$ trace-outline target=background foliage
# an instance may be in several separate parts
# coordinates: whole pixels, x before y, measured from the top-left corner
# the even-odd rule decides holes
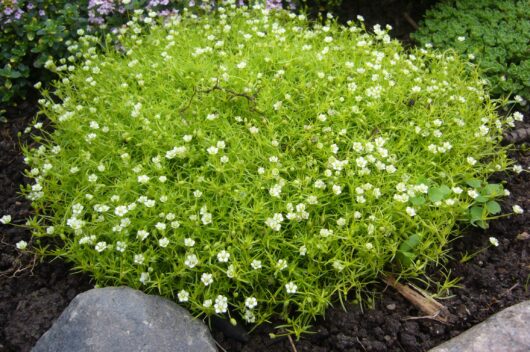
[[[463,55],[476,61],[491,85],[491,92],[498,95],[518,94],[529,100],[530,96],[530,2],[526,0],[483,0],[479,1],[469,0],[443,1],[427,12],[425,19],[421,24],[421,28],[414,34],[414,38],[423,45],[430,43],[436,48],[443,49],[453,48]]]

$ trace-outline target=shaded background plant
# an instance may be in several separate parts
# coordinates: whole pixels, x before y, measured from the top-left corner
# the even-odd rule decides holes
[[[427,12],[419,30],[413,35],[414,39],[423,45],[430,44],[439,49],[454,49],[465,57],[476,62],[482,71],[484,76],[490,83],[492,93],[498,96],[503,95],[517,94],[528,100],[530,96],[530,3],[526,0],[484,0],[480,1],[466,0],[457,1],[443,1]]]

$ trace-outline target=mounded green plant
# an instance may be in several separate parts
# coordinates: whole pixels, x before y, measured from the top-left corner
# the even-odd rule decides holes
[[[123,284],[175,299],[199,316],[216,314],[259,324],[278,314],[293,333],[300,334],[331,304],[334,297],[343,301],[351,291],[361,297],[362,289],[386,271],[409,277],[423,273],[427,263],[440,259],[457,220],[469,221],[469,206],[479,204],[483,182],[490,173],[506,168],[507,160],[498,142],[503,124],[495,112],[495,105],[483,91],[483,81],[456,56],[419,49],[407,52],[378,25],[370,35],[361,23],[343,27],[331,21],[323,25],[308,23],[304,16],[281,11],[241,8],[229,5],[201,18],[186,12],[150,29],[148,34],[138,22],[152,22],[140,13],[120,35],[121,45],[109,44],[104,53],[98,54],[92,37],[84,36],[80,44],[86,61],[58,83],[54,94],[61,102],[42,100],[42,113],[54,123],[54,132],[37,139],[43,145],[25,152],[35,183],[24,190],[38,213],[29,223],[36,236],[61,239],[59,248],[44,250],[73,262],[79,270],[90,272],[99,285]],[[485,206],[479,220],[490,216]]]
[[[504,95],[517,94],[527,99],[530,99],[530,3],[526,0],[485,0],[479,1],[467,0],[445,1],[439,3],[432,9],[428,11],[418,31],[412,37],[422,44],[432,44],[435,48],[444,49],[453,48],[463,55],[475,60],[483,72],[485,78],[490,82],[491,92],[497,95]]]

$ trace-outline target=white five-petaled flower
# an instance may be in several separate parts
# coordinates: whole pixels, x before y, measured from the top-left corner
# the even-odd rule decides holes
[[[107,247],[107,243],[103,241],[96,243],[95,250],[98,252],[103,252]]]
[[[114,212],[117,216],[122,217],[126,214],[127,214],[128,210],[127,206],[119,206],[115,208]]]
[[[159,246],[164,248],[168,246],[169,242],[170,242],[169,239],[168,239],[164,237],[164,238],[159,239],[158,244],[159,242]]]
[[[187,267],[192,268],[196,266],[199,262],[197,256],[194,254],[189,254],[191,255],[187,255],[184,263]]]
[[[252,309],[256,307],[258,303],[256,298],[254,297],[249,297],[245,299],[245,305],[248,309]]]
[[[284,219],[282,214],[280,213],[275,213],[272,218],[267,218],[265,222],[266,225],[270,227],[273,231],[280,231],[281,227],[281,223]]]
[[[414,217],[416,214],[416,212],[414,208],[412,207],[407,207],[406,210],[407,214],[412,217]]]
[[[285,285],[286,290],[288,294],[292,294],[296,293],[298,288],[296,284],[295,283],[291,281]]]
[[[472,189],[470,190],[468,190],[467,193],[470,197],[474,199],[478,197],[480,195],[476,190]]]
[[[228,305],[227,301],[228,303],[227,297],[226,297],[222,295],[218,295],[216,299],[215,300],[214,308],[216,313],[219,314],[228,312],[227,311]]]
[[[26,241],[22,240],[16,243],[16,248],[20,250],[25,250],[27,248],[28,244]]]
[[[184,241],[184,245],[187,247],[193,247],[195,243],[195,241],[193,239],[189,238],[185,238]]]
[[[189,292],[188,292],[185,290],[180,290],[177,295],[179,300],[179,302],[187,302],[189,299]]]
[[[262,262],[260,260],[256,260],[256,259],[251,262],[251,267],[255,270],[261,269],[262,267]]]
[[[150,276],[149,272],[142,272],[140,276],[140,277],[139,281],[143,284],[147,284],[145,283],[150,280]]]
[[[149,182],[150,178],[149,176],[145,175],[141,175],[137,177],[137,181],[142,184],[144,184],[148,182]]]
[[[8,214],[3,216],[0,219],[0,223],[5,224],[9,224],[12,220],[12,219],[11,215]]]
[[[138,254],[134,255],[134,263],[140,265],[142,265],[144,262],[145,258],[143,254]]]
[[[219,262],[223,262],[224,263],[228,262],[228,261],[230,257],[230,253],[225,250],[221,250],[217,255],[217,258]]]
[[[145,230],[139,230],[137,233],[137,238],[141,241],[145,240],[145,237],[146,239],[149,235],[149,232]]]
[[[517,205],[513,205],[512,209],[515,214],[522,214],[524,213],[524,209],[521,206]]]
[[[212,282],[213,284],[213,275],[209,273],[204,273],[201,275],[201,279],[202,283],[206,286],[209,286]]]
[[[489,237],[489,241],[492,245],[496,247],[499,246],[499,241],[494,237]]]

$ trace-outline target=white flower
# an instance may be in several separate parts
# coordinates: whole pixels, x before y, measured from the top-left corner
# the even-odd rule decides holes
[[[142,272],[140,276],[140,277],[139,281],[143,284],[147,284],[145,283],[150,280],[150,276],[148,272]]]
[[[201,276],[201,280],[204,285],[207,286],[213,283],[213,275],[208,273],[203,273]]]
[[[143,254],[138,254],[134,255],[134,263],[140,265],[142,265],[144,262],[145,258]]]
[[[179,302],[187,302],[189,299],[189,293],[185,290],[180,290],[177,295],[179,300]]]
[[[365,245],[366,249],[369,250],[373,249],[373,244],[369,242],[368,241]]]
[[[474,199],[478,197],[479,195],[479,194],[476,190],[472,189],[470,190],[468,190],[467,193],[470,197]]]
[[[144,230],[139,230],[137,233],[137,238],[141,241],[145,240],[149,235],[149,232]]]
[[[202,191],[198,190],[195,190],[193,193],[194,197],[199,198],[202,196]]]
[[[417,214],[416,213],[415,209],[411,207],[407,207],[406,210],[407,214],[412,217],[413,217]]]
[[[218,148],[214,146],[209,146],[211,147],[207,148],[207,152],[211,155],[213,155],[217,154],[219,150]]]
[[[315,188],[322,189],[326,188],[326,186],[325,182],[321,180],[317,180],[316,182],[315,180],[314,186]]]
[[[291,281],[285,285],[286,290],[288,294],[293,294],[297,292],[297,288],[298,288],[296,284],[295,283]]]
[[[457,39],[460,43],[461,42],[465,41],[466,37],[464,36],[458,36]]]
[[[206,118],[206,119],[210,121],[214,120],[218,118],[218,114],[210,113],[212,114],[208,114]]]
[[[16,243],[16,248],[20,250],[25,250],[27,247],[28,243],[26,241],[22,240]]]
[[[287,268],[288,264],[286,260],[284,259],[279,259],[276,264],[276,268],[281,271]]]
[[[252,268],[256,270],[260,269],[262,268],[262,264],[260,260],[253,260],[251,263]]]
[[[269,194],[273,197],[280,198],[280,195],[282,191],[282,187],[281,184],[276,184],[271,188],[269,190]]]
[[[127,206],[119,206],[115,208],[114,212],[117,216],[122,217],[126,214],[127,214],[128,210]]]
[[[164,248],[167,247],[170,242],[169,239],[168,239],[164,237],[164,238],[159,239],[158,244],[159,242],[159,246]]]
[[[237,68],[240,69],[244,69],[247,65],[248,64],[244,61],[241,61],[241,62],[237,64]]]
[[[187,247],[193,247],[195,243],[195,241],[193,239],[189,238],[185,238],[184,241],[184,245]]]
[[[192,268],[196,266],[199,262],[197,256],[194,254],[189,254],[191,255],[187,255],[184,263],[187,267]]]
[[[257,134],[259,132],[259,128],[255,127],[256,126],[252,126],[249,128],[249,132],[252,134]]]
[[[206,299],[208,300],[204,300],[203,303],[203,307],[208,308],[210,308],[211,307],[213,303],[211,299]]]
[[[515,121],[519,121],[522,122],[524,118],[523,114],[517,111],[518,112],[513,113],[513,118]]]
[[[342,187],[338,185],[333,185],[332,190],[335,195],[340,195],[342,192]]]
[[[274,163],[278,163],[279,159],[277,156],[272,156],[270,157],[269,158],[269,162]]]
[[[270,227],[273,231],[280,231],[281,227],[281,223],[284,219],[282,214],[280,213],[275,213],[272,218],[267,218],[265,222],[266,225]]]
[[[203,224],[203,225],[207,225],[212,223],[212,214],[207,212],[206,212],[201,216],[201,220]]]
[[[88,181],[92,183],[96,182],[98,178],[98,176],[94,174],[90,174],[88,177]]]
[[[228,306],[227,301],[227,297],[226,297],[222,295],[218,295],[216,299],[215,300],[214,308],[216,313],[219,314],[228,312],[227,311]]]
[[[107,243],[103,241],[96,243],[95,250],[99,252],[100,252],[104,251],[107,247]]]
[[[256,298],[254,297],[249,297],[245,299],[245,306],[250,309],[252,309],[256,307],[258,303]]]
[[[165,223],[159,222],[155,224],[155,228],[160,231],[164,231],[166,229],[167,225]]]
[[[300,247],[299,250],[299,255],[301,256],[305,256],[307,252],[307,247],[304,245]]]
[[[7,214],[9,215],[5,215],[0,218],[0,223],[5,224],[9,224],[12,220],[12,219],[11,215]]]
[[[517,205],[513,205],[512,209],[515,214],[522,214],[524,213],[524,209],[521,206]]]
[[[359,219],[363,216],[362,215],[359,211],[355,211],[354,213],[354,217],[355,219]]]
[[[489,241],[493,246],[498,247],[499,245],[499,241],[494,237],[489,237]]]
[[[333,230],[328,229],[324,228],[323,228],[319,232],[322,237],[327,237],[334,234]]]
[[[521,165],[517,164],[513,166],[513,171],[518,174],[519,174],[523,171],[523,167]]]
[[[149,176],[145,175],[141,175],[137,177],[137,181],[142,184],[144,184],[148,182],[149,182],[150,178]]]
[[[265,173],[265,169],[263,167],[259,167],[257,171],[260,175]]]
[[[243,318],[243,319],[249,323],[254,323],[256,320],[255,316],[253,312],[249,310],[246,310],[244,315]]]
[[[187,147],[185,146],[178,146],[180,147],[175,147],[172,149],[166,152],[165,157],[170,160],[176,157],[183,158],[187,151]]]
[[[458,195],[462,193],[464,191],[459,187],[453,187],[452,190],[454,193]]]
[[[225,250],[221,250],[217,255],[217,258],[219,262],[224,262],[224,263],[228,262],[228,261],[230,257],[230,253]]]
[[[221,157],[220,160],[221,163],[228,163],[229,161],[229,157],[225,155]]]
[[[476,164],[477,162],[477,160],[470,156],[466,159],[468,163],[468,164],[472,165],[472,166]]]
[[[120,252],[124,252],[127,246],[127,244],[123,242],[119,241],[117,241],[116,246],[116,250]]]

